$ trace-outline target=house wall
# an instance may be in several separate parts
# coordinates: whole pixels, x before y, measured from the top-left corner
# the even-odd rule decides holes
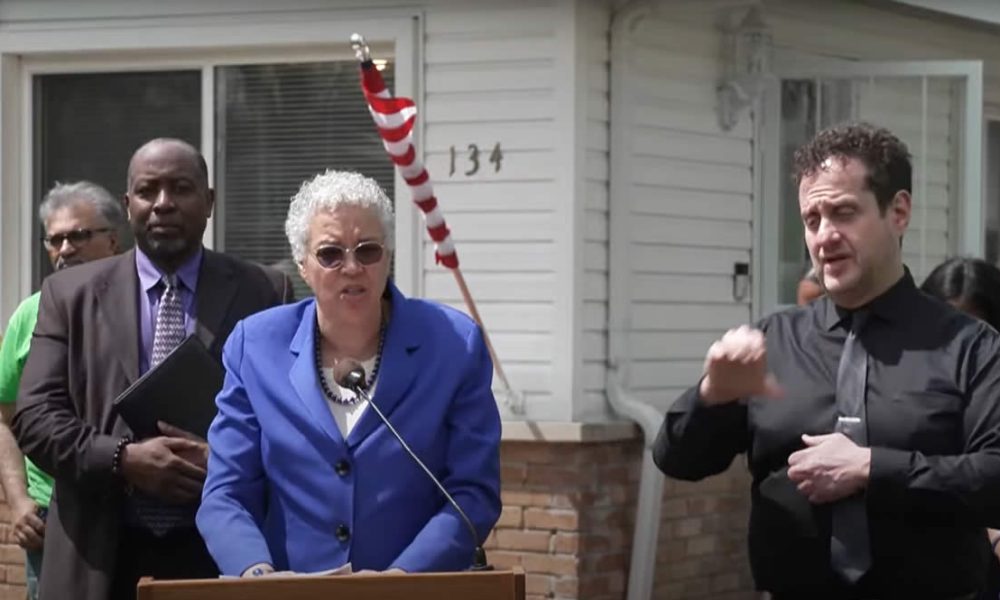
[[[60,29],[56,50],[72,49],[77,42],[101,54],[101,60],[147,53],[152,59],[180,51],[199,57],[254,43],[255,32],[318,24],[377,23],[378,19],[417,16],[414,48],[401,48],[397,60],[415,60],[414,94],[421,112],[418,128],[428,168],[458,249],[462,270],[513,388],[524,397],[525,414],[504,417],[567,422],[575,417],[574,403],[588,394],[592,407],[602,403],[605,346],[607,169],[606,50],[579,42],[601,26],[600,4],[566,0],[494,2],[453,0],[348,2],[291,0],[278,7],[264,0],[180,2],[98,0],[93,2],[13,0],[0,4],[0,50],[15,73],[5,81],[17,80],[21,53],[52,51],[39,40]],[[465,309],[452,273],[434,263],[433,251],[403,186],[397,186],[399,207],[414,224],[409,234],[416,243],[399,247],[415,255],[410,272],[399,273],[406,290]],[[27,197],[7,194],[2,205],[0,317],[4,323],[20,299],[31,291],[20,254],[33,242],[22,236],[16,224],[29,221]],[[202,27],[246,24],[246,34],[231,40],[198,34]],[[10,182],[21,168],[19,147],[7,146],[1,175]],[[151,41],[147,33],[168,27],[178,27],[181,34],[170,39]],[[16,118],[10,118],[5,139],[21,140]],[[479,171],[465,175],[472,169],[469,144],[478,146]],[[112,31],[113,47],[99,48],[106,36],[93,36],[94,30]],[[578,86],[594,90],[588,99],[573,106]],[[489,157],[498,145],[502,156],[498,170]],[[15,104],[28,95],[22,89],[9,92]],[[85,61],[86,52],[75,51],[73,61]]]
[[[556,599],[619,600],[625,597],[632,538],[634,532],[641,447],[638,439],[622,440],[597,440],[574,443],[505,442],[502,449],[503,509],[500,520],[485,545],[492,563],[502,568],[520,565],[528,573],[526,590],[529,600]],[[663,509],[652,598],[658,599],[711,598],[718,600],[749,600],[757,598],[750,575],[745,540],[748,476],[739,464],[727,474],[699,483],[667,481],[664,490]]]
[[[616,83],[612,90],[616,142],[613,146],[612,218],[611,299],[612,361],[622,366],[625,388],[662,410],[698,377],[707,347],[727,328],[750,320],[750,296],[733,298],[732,274],[736,263],[750,263],[752,245],[753,121],[746,115],[729,132],[721,130],[716,117],[716,86],[722,75],[721,40],[715,28],[716,12],[701,4],[664,2],[645,12],[638,12],[621,25],[620,46],[612,66]]]
[[[802,4],[787,0],[765,1],[765,17],[773,33],[778,69],[784,63],[807,60],[844,61],[913,61],[982,59],[983,63],[985,111],[995,111],[1000,105],[1000,43],[995,28],[898,5],[859,2]],[[856,91],[861,109],[856,116],[890,128],[906,143],[914,156],[914,208],[909,233],[904,239],[904,258],[919,283],[935,265],[960,250],[958,223],[963,190],[960,184],[961,130],[962,122],[961,93],[942,78],[929,79],[927,88],[926,137],[922,135],[923,108],[921,83],[918,79],[888,81],[882,78],[869,84],[859,80]],[[849,36],[836,33],[847,29]],[[999,168],[986,164],[985,169]]]
[[[708,346],[728,328],[751,321],[751,298],[735,299],[732,288],[733,263],[748,262],[762,249],[757,240],[758,217],[758,126],[752,113],[744,112],[734,128],[724,132],[717,122],[716,87],[723,74],[723,39],[719,27],[730,10],[744,10],[750,2],[666,0],[636,4],[612,30],[612,105],[609,308],[610,363],[631,393],[663,410],[686,388],[697,381]],[[997,72],[993,57],[1000,48],[997,37],[886,3],[882,9],[854,1],[796,2],[763,2],[763,17],[772,30],[778,55],[839,60],[985,59],[987,105],[997,102]],[[666,482],[654,597],[662,598],[754,597],[745,550],[749,478],[741,458],[725,473],[697,483]],[[920,107],[914,107],[913,88],[900,84],[860,90],[861,117],[882,122],[901,133],[915,151],[918,173],[927,172],[927,204],[917,201],[912,232],[905,241],[906,261],[931,266],[954,246],[955,128],[960,120],[951,88],[929,85],[927,165],[923,171],[919,144]]]
[[[574,54],[578,76],[576,95],[580,113],[576,128],[584,134],[577,141],[575,178],[578,184],[573,203],[583,213],[582,226],[571,233],[580,240],[575,276],[580,283],[577,288],[580,300],[576,308],[580,316],[577,327],[581,328],[578,362],[575,367],[580,373],[580,392],[575,394],[573,421],[601,421],[610,418],[605,394],[608,344],[609,253],[608,249],[609,231],[610,80],[610,21],[612,12],[608,2],[600,0],[584,0],[576,5],[577,49]]]
[[[750,294],[735,299],[731,283],[735,263],[751,263],[754,129],[752,119],[745,114],[731,131],[722,131],[715,112],[716,85],[722,75],[722,44],[715,25],[722,3],[652,2],[621,15],[612,27],[612,136],[610,320],[611,360],[628,391],[663,411],[685,388],[696,382],[708,346],[728,327],[751,320]],[[654,589],[654,598],[756,598],[745,552],[749,483],[743,462],[737,460],[728,472],[697,483],[665,482]]]
[[[957,19],[892,3],[866,2],[855,0],[840,2],[832,0],[808,4],[790,0],[764,0],[765,18],[772,29],[776,51],[787,50],[838,59],[883,61],[898,60],[983,60],[985,78],[984,93],[985,103],[992,107],[1000,107],[1000,45],[995,26]]]
[[[417,14],[415,95],[422,112],[421,143],[469,283],[514,388],[526,394],[526,419],[540,421],[601,421],[609,419],[604,398],[606,363],[623,369],[626,387],[661,410],[697,378],[706,349],[727,327],[751,320],[751,295],[734,299],[731,279],[735,263],[751,263],[754,252],[755,122],[747,113],[726,132],[717,123],[715,88],[722,74],[722,39],[716,26],[722,10],[747,4],[736,0],[666,0],[632,3],[574,0],[492,2],[449,0],[333,3],[326,0],[244,1],[68,0],[8,0],[0,4],[0,75],[17,71],[16,41],[32,52],[31,32],[59,30],[64,44],[143,23],[150,28],[182,25],[194,32],[202,21],[259,18],[261,28],[296,15],[317,23]],[[504,513],[489,544],[496,565],[522,564],[530,573],[529,594],[551,598],[622,598],[629,560],[639,449],[634,437],[556,442],[527,434],[503,444]],[[764,1],[764,12],[780,51],[838,59],[934,59],[987,57],[986,101],[1000,108],[1000,54],[995,35],[917,13],[852,2]],[[739,460],[728,473],[696,484],[666,483],[656,587],[656,598],[751,597],[744,538],[749,481]],[[5,320],[26,290],[9,276],[19,259],[19,198],[4,196],[0,227],[0,316]],[[435,264],[418,222],[414,292],[458,306],[462,304],[450,275]],[[17,582],[19,552],[10,545],[0,548],[1,577]],[[468,144],[480,147],[480,171],[466,177]],[[487,158],[499,141],[504,157],[499,172]],[[10,150],[0,151],[0,177],[9,178]],[[0,88],[5,111],[22,96]],[[142,28],[136,29],[132,50],[146,48]],[[608,35],[619,35],[619,53],[610,55]],[[457,153],[456,174],[449,174],[452,145]],[[0,542],[9,542],[9,526],[0,524]],[[936,218],[950,219],[946,206],[937,206]],[[891,110],[897,95],[878,103]],[[214,42],[197,41],[208,53]],[[951,168],[944,157],[936,172]]]
[[[524,394],[528,418],[570,420],[573,362],[561,358],[566,350],[559,341],[570,338],[573,319],[569,297],[573,293],[561,258],[571,251],[572,235],[563,225],[573,213],[569,192],[572,148],[562,143],[571,126],[559,101],[562,71],[572,68],[558,42],[571,25],[568,7],[552,2],[510,4],[469,3],[446,9],[437,5],[426,8],[424,105],[427,165],[457,246],[462,268],[503,365],[515,389]],[[433,264],[433,245],[424,238],[423,295],[465,308],[451,273]],[[451,145],[464,157],[471,142],[481,147],[482,168],[474,176],[448,176]],[[498,142],[503,154],[500,171],[485,160]],[[458,169],[472,168],[460,162]]]
[[[24,552],[16,543],[14,539],[10,508],[5,498],[0,503],[0,600],[23,600],[25,596],[25,557]]]
[[[681,391],[698,379],[707,347],[727,329],[752,320],[750,297],[734,298],[732,276],[735,263],[752,263],[753,254],[764,251],[755,231],[766,223],[756,223],[755,126],[753,114],[745,110],[733,129],[725,131],[718,125],[716,87],[723,76],[724,39],[719,28],[731,11],[743,11],[750,3],[732,0],[643,2],[622,31],[620,54],[612,59],[612,168],[610,264],[610,363],[620,368],[626,388],[658,408],[665,408]],[[902,61],[980,59],[984,60],[984,97],[987,110],[1000,106],[1000,38],[991,30],[895,4],[833,1],[803,3],[793,0],[768,0],[762,4],[762,14],[773,35],[777,68],[806,61]],[[921,133],[920,80],[858,85],[859,117],[882,123],[899,133],[914,154],[916,190],[910,233],[904,240],[905,259],[919,281],[939,261],[956,251],[960,139],[958,133],[962,118],[955,89],[941,80],[928,81],[926,154]]]

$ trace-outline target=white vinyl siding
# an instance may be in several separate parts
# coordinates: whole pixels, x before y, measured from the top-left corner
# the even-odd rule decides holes
[[[63,0],[43,3],[15,0],[1,5],[0,48],[31,47],[33,32],[59,27],[66,30],[60,45],[73,49],[74,38],[93,40],[91,30],[103,27],[115,32],[118,48],[130,46],[125,27],[143,41],[142,31],[155,31],[159,36],[148,52],[151,61],[163,61],[182,53],[197,57],[228,52],[226,44],[254,45],[253,33],[241,41],[213,38],[202,44],[194,34],[170,42],[159,33],[174,27],[218,27],[221,21],[257,27],[262,36],[326,22],[338,23],[338,31],[358,22],[358,31],[377,43],[381,19],[413,22],[413,46],[395,48],[394,60],[416,69],[412,87],[401,91],[414,96],[420,110],[416,136],[456,245],[464,274],[513,388],[524,395],[527,419],[569,421],[573,416],[574,381],[582,378],[582,366],[573,360],[562,362],[563,347],[589,339],[590,333],[573,335],[572,323],[584,312],[561,310],[575,301],[573,286],[563,285],[576,274],[566,272],[566,256],[572,252],[574,237],[566,226],[576,198],[571,197],[573,144],[566,144],[575,122],[564,119],[557,104],[573,94],[563,74],[573,73],[575,49],[564,43],[576,34],[575,3],[564,1],[465,2],[458,0],[377,0],[359,5],[325,0],[289,0],[278,7],[268,0],[182,0],[166,3],[97,0],[85,3]],[[433,247],[402,183],[397,177],[396,199],[402,223],[417,221],[411,232],[396,230],[400,253],[409,253],[397,274],[404,289],[466,310],[451,272],[433,262]],[[314,60],[328,52],[342,57],[349,50],[346,36],[303,48]],[[86,51],[72,52],[81,69],[102,69],[100,61],[122,55],[121,49],[95,55],[88,67]],[[466,177],[468,144],[479,146],[479,172]],[[598,341],[587,345],[600,349],[601,311],[587,310]],[[597,280],[582,287],[599,303],[607,287]],[[503,155],[499,172],[488,159],[498,142]],[[456,173],[449,174],[451,147],[456,149]],[[18,295],[4,295],[3,313]],[[597,261],[606,260],[599,251],[588,253]],[[4,234],[4,248],[15,233]],[[603,388],[599,381],[589,389]]]
[[[527,418],[568,420],[571,406],[568,391],[560,388],[553,366],[559,323],[555,307],[556,298],[571,291],[558,289],[557,281],[560,213],[560,178],[554,167],[561,153],[571,151],[560,147],[556,121],[555,78],[557,74],[555,33],[562,14],[544,2],[496,4],[470,3],[459,8],[440,6],[427,11],[425,24],[424,143],[427,166],[455,243],[463,272],[512,386],[524,396]],[[466,310],[452,273],[434,264],[433,243],[424,235],[423,295]],[[469,143],[479,146],[480,166],[477,174],[466,176]],[[487,159],[498,141],[503,154],[500,171]],[[455,175],[449,176],[452,145],[456,152]],[[499,378],[494,377],[494,388],[500,390]]]
[[[585,129],[583,138],[584,148],[584,167],[576,176],[582,183],[583,197],[575,200],[585,204],[583,240],[583,295],[581,324],[584,330],[582,360],[582,397],[574,402],[574,420],[591,421],[607,418],[606,380],[608,341],[608,317],[609,159],[609,10],[596,2],[583,2],[578,23],[582,30],[577,38],[587,41],[578,51],[579,71],[583,76]]]
[[[994,27],[977,24],[963,24],[949,17],[901,7],[895,11],[859,3],[823,2],[805,4],[792,0],[766,0],[765,19],[772,29],[777,53],[833,60],[894,61],[977,59],[984,61],[984,102],[987,107],[1000,107],[1000,40]],[[907,144],[913,154],[914,174],[914,206],[909,231],[904,240],[904,257],[918,283],[935,265],[956,252],[958,227],[956,209],[961,190],[958,185],[960,152],[961,98],[946,80],[931,78],[928,87],[927,126],[926,187],[922,187],[923,179],[921,83],[919,79],[876,80],[873,85],[858,82],[860,102],[858,116],[889,128]],[[986,164],[987,172],[998,167]]]
[[[625,386],[660,409],[669,405],[681,390],[696,382],[707,347],[728,328],[750,320],[749,296],[735,301],[731,279],[735,263],[750,263],[753,179],[752,174],[752,120],[745,114],[731,131],[723,132],[717,122],[715,91],[721,73],[720,42],[713,23],[714,13],[665,3],[633,24],[621,55],[621,88],[612,89],[613,115],[621,118],[621,154],[611,158],[624,181],[614,186],[612,235],[625,235],[627,264],[615,263],[612,268],[624,270],[613,275],[612,331],[626,337],[613,361],[627,363]]]

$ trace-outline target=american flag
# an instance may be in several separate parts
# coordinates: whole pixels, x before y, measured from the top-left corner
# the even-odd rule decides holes
[[[413,100],[401,97],[393,97],[387,88],[379,71],[369,54],[369,49],[362,36],[355,34],[350,39],[361,66],[361,82],[364,95],[386,151],[410,189],[413,200],[423,213],[429,235],[435,243],[435,256],[437,263],[447,267],[453,274],[472,317],[480,327],[487,348],[503,387],[500,399],[514,413],[524,413],[524,398],[514,390],[507,378],[461,271],[455,247],[432,187],[429,175],[417,153],[413,143],[413,129],[418,111]]]
[[[370,59],[361,63],[363,92],[387,153],[410,188],[413,201],[422,210],[429,235],[435,243],[435,258],[438,263],[450,269],[456,269],[459,264],[456,250],[442,212],[438,204],[428,172],[419,158],[413,144],[413,129],[417,113],[416,106],[412,99],[391,96],[379,71]]]

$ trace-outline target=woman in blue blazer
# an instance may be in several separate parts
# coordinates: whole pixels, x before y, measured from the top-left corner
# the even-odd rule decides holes
[[[238,324],[224,347],[225,383],[217,398],[218,414],[209,431],[210,459],[197,525],[223,575],[257,575],[276,570],[315,572],[351,563],[354,570],[446,571],[469,568],[476,545],[484,540],[499,516],[499,414],[491,391],[492,365],[477,325],[462,313],[432,302],[406,298],[389,282],[394,220],[391,203],[374,181],[355,173],[329,171],[306,182],[292,200],[286,226],[294,260],[316,297],[256,314]],[[474,524],[479,540],[474,540],[458,514],[404,450],[365,401],[333,380],[332,367],[351,359],[365,366],[372,400],[447,489]]]

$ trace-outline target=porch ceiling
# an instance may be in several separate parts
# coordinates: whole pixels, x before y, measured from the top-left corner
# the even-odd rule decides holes
[[[981,22],[1000,25],[1000,1],[996,0],[892,0],[898,3],[914,6],[924,9],[956,16]]]

